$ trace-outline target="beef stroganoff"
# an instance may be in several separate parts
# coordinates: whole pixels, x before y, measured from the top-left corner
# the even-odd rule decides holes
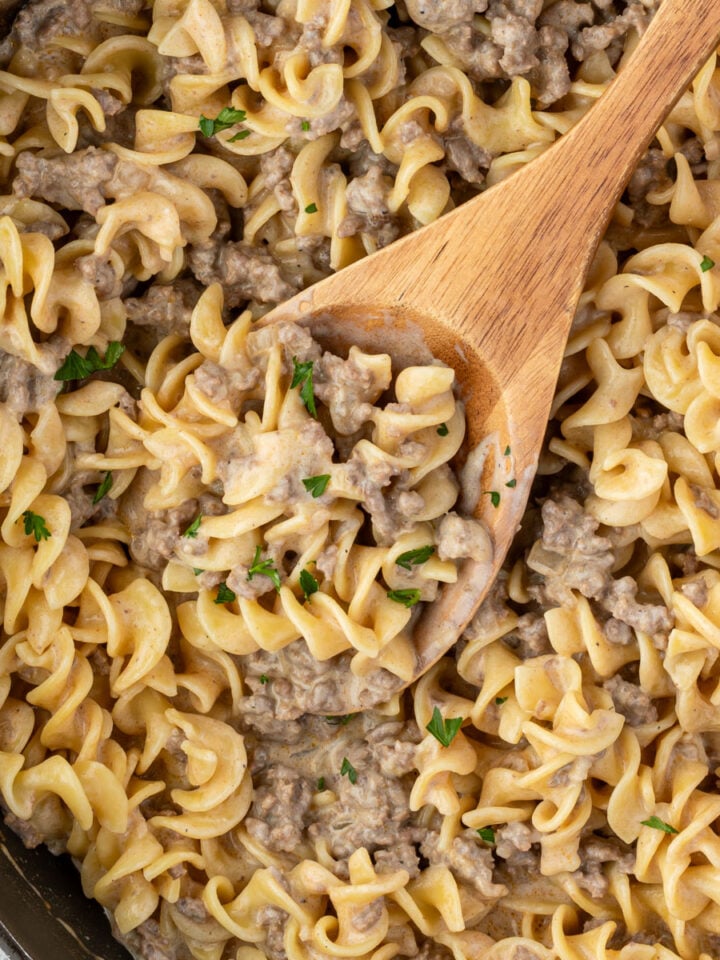
[[[116,936],[144,960],[392,960],[713,960],[720,955],[719,719],[720,533],[718,398],[720,272],[720,71],[713,56],[679,103],[638,168],[596,257],[569,341],[533,496],[505,569],[457,648],[403,695],[395,692],[412,663],[413,620],[466,556],[481,562],[490,548],[483,528],[459,512],[455,463],[465,424],[448,369],[438,364],[393,371],[386,356],[324,353],[301,326],[264,327],[255,321],[296,291],[426,223],[538,156],[589,109],[631,53],[658,4],[655,0],[161,0],[39,0],[21,7],[0,46],[0,368],[2,645],[0,649],[0,800],[6,821],[26,842],[74,857],[86,893],[106,909]],[[379,708],[333,716],[344,683],[377,667],[370,689]],[[505,476],[482,494],[495,502],[514,493],[511,448]]]

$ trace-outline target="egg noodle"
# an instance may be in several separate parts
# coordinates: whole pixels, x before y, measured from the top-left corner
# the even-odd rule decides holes
[[[678,103],[636,172],[596,256],[570,337],[533,496],[504,570],[458,647],[404,694],[392,693],[412,673],[414,620],[467,556],[482,562],[492,550],[482,526],[456,512],[459,484],[452,462],[465,433],[450,369],[437,363],[393,372],[388,356],[325,354],[302,327],[255,324],[274,304],[438,216],[537,157],[591,107],[634,49],[658,3],[653,0],[157,0],[37,0],[22,7],[0,44],[0,800],[6,821],[28,843],[73,856],[86,894],[106,908],[115,936],[145,960],[392,960],[716,960],[720,952],[720,316],[720,70],[713,56]],[[380,678],[362,715],[333,716],[342,683],[379,667]],[[514,494],[513,451],[497,489],[476,491],[495,502]]]

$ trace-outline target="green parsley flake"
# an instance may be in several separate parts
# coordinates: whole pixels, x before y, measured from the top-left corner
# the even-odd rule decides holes
[[[316,787],[318,792],[322,792],[326,790],[326,785],[324,776],[317,779]]]
[[[251,581],[257,575],[267,576],[272,582],[277,592],[279,592],[281,585],[280,575],[271,558],[260,561],[261,547],[259,544],[256,548],[252,564],[249,568],[246,580]]]
[[[193,539],[197,538],[202,518],[202,514],[199,514],[192,522],[184,532],[182,536],[186,538]]]
[[[293,375],[290,386],[291,388],[300,387],[300,396],[306,408],[313,418],[317,419],[317,414],[314,395],[313,380],[313,361],[302,362],[298,362],[296,357],[293,357]]]
[[[320,497],[325,491],[330,479],[330,474],[323,474],[309,477],[302,478],[302,482],[308,492],[315,498]]]
[[[27,535],[33,535],[37,543],[38,542],[49,539],[52,535],[47,526],[44,518],[30,510],[25,510],[22,515],[24,523],[24,533]]]
[[[348,759],[345,756],[342,761],[340,772],[341,776],[347,776],[351,784],[355,785],[357,781],[357,773],[355,769]]]
[[[313,575],[308,572],[305,568],[300,573],[299,580],[300,586],[303,592],[305,600],[309,599],[311,595],[318,591],[319,587],[318,582]]]
[[[301,124],[301,128],[303,132],[307,132],[311,130],[311,125],[309,121],[307,120],[303,120]]]
[[[60,381],[69,381],[87,379],[93,372],[112,369],[117,363],[125,350],[125,346],[118,341],[109,342],[105,357],[101,358],[97,350],[94,346],[89,347],[84,357],[73,349],[66,357],[63,363],[54,375],[54,379]]]
[[[499,491],[483,491],[483,493],[490,496],[490,500],[493,507],[498,508],[500,503],[501,497]]]
[[[420,548],[404,552],[397,557],[395,563],[399,566],[410,571],[413,565],[419,565],[425,563],[435,552],[435,547],[431,545],[427,545]]]
[[[506,457],[511,455],[511,448],[509,444],[505,449],[504,452],[504,456],[506,456]]]
[[[202,575],[200,574],[204,573],[204,569],[202,568],[193,568],[193,573],[197,576]]]
[[[508,696],[502,697],[499,696],[495,698],[495,704],[499,706],[503,704],[508,700]]]
[[[449,429],[446,424],[441,424],[436,431],[439,436],[444,437],[449,434]]]
[[[700,265],[702,272],[707,272],[712,269],[715,265],[715,261],[706,255],[703,258]]]
[[[267,675],[265,674],[261,674],[259,678],[261,685],[265,685],[269,683],[269,679]]]
[[[313,202],[305,207],[305,212],[308,214],[313,214],[318,212],[317,204]]]
[[[225,581],[219,583],[217,595],[214,601],[217,604],[223,604],[233,602],[236,598],[236,594],[227,585]]]
[[[652,816],[647,820],[641,822],[641,824],[657,830],[659,830],[668,834],[678,834],[679,831],[656,816]]]
[[[215,119],[207,118],[201,114],[198,125],[204,136],[209,137],[228,129],[236,124],[246,120],[246,111],[242,110],[238,110],[231,107],[226,107],[221,110]]]
[[[95,506],[97,504],[105,497],[112,487],[113,481],[111,471],[106,471],[102,480],[97,489],[93,497],[92,502]]]
[[[240,131],[229,138],[227,142],[232,143],[243,140],[247,138],[251,135],[251,131],[246,129]]]
[[[504,485],[508,488],[515,488],[517,484],[517,480],[514,478],[509,481]]]
[[[437,706],[434,706],[432,717],[425,729],[433,735],[443,747],[448,747],[455,737],[463,722],[464,718],[453,718],[445,720]]]
[[[339,725],[346,726],[351,720],[358,715],[355,713],[344,715],[329,715],[325,717],[327,723],[331,725]]]
[[[393,601],[402,604],[409,609],[420,601],[421,593],[419,589],[400,589],[398,590],[391,590],[387,592],[387,597]]]
[[[493,828],[489,827],[483,827],[477,829],[477,833],[483,841],[489,844],[495,844],[495,833]]]

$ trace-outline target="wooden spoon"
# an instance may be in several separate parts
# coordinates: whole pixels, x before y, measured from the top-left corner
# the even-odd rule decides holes
[[[396,370],[437,357],[454,368],[466,406],[470,450],[490,435],[495,438],[480,488],[487,491],[498,461],[509,447],[516,488],[502,486],[499,506],[493,507],[490,496],[480,495],[476,514],[489,527],[495,544],[491,570],[466,560],[456,584],[444,587],[439,598],[424,609],[414,632],[417,656],[415,680],[453,645],[489,590],[521,521],[538,461],[567,336],[592,258],[626,182],[665,116],[720,40],[720,0],[665,0],[626,67],[590,111],[559,143],[508,179],[426,227],[313,286],[269,313],[262,322],[292,320],[305,323],[325,347],[341,353],[354,343],[369,351],[391,353]],[[335,709],[337,713],[367,707],[377,700],[363,677],[351,677]]]

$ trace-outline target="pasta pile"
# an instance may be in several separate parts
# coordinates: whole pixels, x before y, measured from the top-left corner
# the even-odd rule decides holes
[[[137,958],[175,960],[715,960],[720,954],[720,483],[720,68],[713,56],[673,111],[636,173],[597,254],[570,338],[533,495],[504,571],[457,648],[406,693],[394,692],[412,670],[414,618],[466,556],[481,561],[491,547],[482,528],[454,512],[459,485],[452,466],[465,429],[450,370],[439,364],[396,371],[384,356],[324,354],[302,327],[257,324],[270,308],[319,279],[435,218],[540,155],[590,108],[631,54],[656,7],[654,0],[157,0],[38,0],[23,7],[0,46],[0,800],[6,822],[28,843],[73,856],[86,894],[106,908],[115,934]],[[345,683],[380,665],[371,710],[334,716]]]

